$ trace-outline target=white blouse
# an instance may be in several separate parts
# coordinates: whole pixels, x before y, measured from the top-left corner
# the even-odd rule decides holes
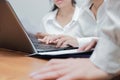
[[[84,4],[81,4],[79,9],[76,5],[75,10],[72,20],[64,27],[63,27],[57,23],[55,16],[56,17],[57,10],[53,12],[48,13],[43,19],[43,22],[42,22],[44,26],[46,33],[53,34],[59,34],[68,35],[74,37],[78,40],[79,44],[79,47],[89,42],[93,39],[98,39],[97,30],[100,28],[97,28],[97,23],[94,17],[93,16],[93,15],[89,9],[90,5],[85,4],[89,1],[90,0],[85,0],[84,3]]]
[[[120,21],[119,23],[120,19],[120,0],[104,0],[104,5],[102,5],[101,9],[104,9],[104,13],[107,15],[102,19],[101,18],[101,22],[97,23],[104,28],[102,30],[101,32],[99,41],[92,56],[90,58],[91,60],[96,66],[105,71],[112,74],[120,72]],[[104,15],[105,14],[100,14],[103,12],[99,11],[98,10],[98,14]],[[98,19],[99,21],[99,16]]]
[[[50,12],[43,18],[42,22],[45,29],[45,32],[51,34],[57,34],[55,35],[62,34],[76,37],[80,37],[81,36],[79,32],[79,27],[80,25],[78,21],[79,17],[80,11],[79,7],[75,6],[75,10],[71,21],[66,25],[63,27],[56,21],[56,15],[58,11],[59,10],[52,11],[54,12]]]

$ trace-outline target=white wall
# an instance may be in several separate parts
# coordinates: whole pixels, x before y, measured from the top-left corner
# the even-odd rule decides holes
[[[51,9],[49,9],[50,5],[49,0],[8,0],[14,9],[17,14],[17,15],[21,21],[25,28],[27,28],[27,30],[33,32],[34,33],[39,31],[43,31],[43,29],[41,25],[41,20],[42,18],[45,14],[46,13]]]
[[[49,0],[8,0],[14,9],[18,16],[25,28],[27,28],[27,30],[33,32],[31,33],[35,33],[41,31],[39,32],[43,31],[43,28],[41,24],[41,20],[44,15],[49,11],[51,6],[50,5]],[[82,1],[85,1],[83,0],[77,0],[78,4],[80,5]]]

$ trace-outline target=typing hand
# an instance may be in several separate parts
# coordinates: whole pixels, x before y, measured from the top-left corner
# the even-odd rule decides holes
[[[56,47],[67,47],[69,45],[73,47],[78,47],[79,44],[78,43],[76,39],[72,37],[68,36],[60,36],[62,37],[58,37],[60,38],[56,40]]]
[[[39,41],[44,43],[47,44],[56,44],[55,40],[59,38],[55,35],[48,35],[43,38],[41,40],[40,38],[38,39]]]

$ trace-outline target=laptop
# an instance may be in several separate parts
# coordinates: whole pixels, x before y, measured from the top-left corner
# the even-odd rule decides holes
[[[18,51],[22,51],[25,52],[30,53],[29,56],[38,55],[48,55],[53,56],[66,54],[70,54],[81,53],[77,51],[77,47],[75,48],[71,47],[67,48],[62,48],[58,49],[58,48],[56,49],[54,45],[48,45],[38,42],[37,38],[32,33],[28,32],[27,31],[22,24],[18,18],[14,10],[10,4],[7,0],[0,0],[0,48],[4,48]],[[83,53],[85,52],[80,52]],[[37,48],[36,46],[37,44]]]

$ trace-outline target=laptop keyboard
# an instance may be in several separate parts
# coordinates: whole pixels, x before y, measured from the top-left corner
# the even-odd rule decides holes
[[[29,33],[28,36],[29,36],[31,40],[38,52],[48,52],[53,51],[66,50],[73,49],[77,49],[79,47],[71,47],[71,46],[63,48],[56,48],[55,45],[49,45],[39,42],[38,41],[34,35]]]

